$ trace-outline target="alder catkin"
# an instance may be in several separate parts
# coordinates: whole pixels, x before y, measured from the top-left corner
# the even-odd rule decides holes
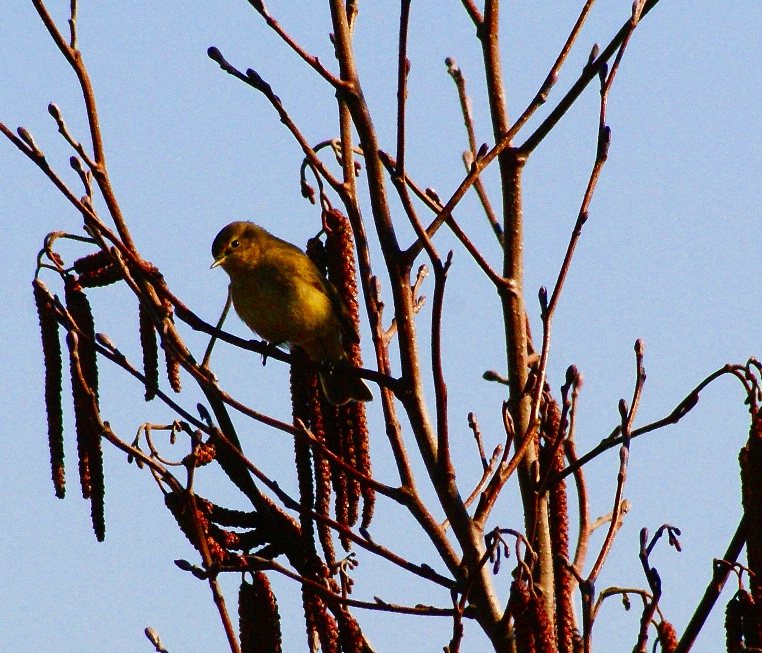
[[[180,370],[181,366],[179,361],[174,354],[162,339],[162,347],[164,351],[167,377],[170,386],[175,393],[180,393],[182,389],[180,375]],[[166,314],[166,319],[173,323],[174,320],[174,311],[171,303],[165,300],[163,303]]]
[[[212,562],[216,562],[222,564],[233,561],[235,557],[226,550],[222,543],[210,534],[211,526],[209,519],[212,509],[212,503],[197,495],[191,497],[181,492],[168,492],[164,497],[165,504],[174,517],[183,534],[203,558],[205,545]]]
[[[102,542],[105,540],[105,534],[106,530],[105,521],[105,478],[103,468],[103,461],[99,438],[97,446],[97,452],[92,452],[90,456],[91,510],[91,522],[97,541]]]
[[[81,336],[72,331],[67,334],[67,344],[69,348],[79,460],[80,479],[83,497],[90,500],[92,526],[98,542],[105,540],[105,519],[104,510],[105,488],[99,412],[99,391],[95,329],[91,306],[78,281],[73,276],[67,276],[64,284],[66,307]]]
[[[77,281],[81,287],[102,287],[116,282],[122,279],[122,273],[111,257],[108,251],[104,250],[100,250],[76,260],[73,265],[73,269],[78,273]]]
[[[83,288],[90,287],[103,287],[118,282],[123,278],[121,270],[115,265],[110,265],[98,270],[81,274],[78,278],[78,282]]]
[[[533,628],[530,605],[531,597],[531,593],[526,583],[522,580],[514,580],[511,585],[508,609],[513,617],[517,653],[537,653],[535,638],[535,632]]]
[[[51,296],[44,284],[36,278],[33,282],[33,290],[40,325],[45,375],[45,402],[52,478],[56,496],[62,499],[65,495],[65,480],[62,401],[62,353],[58,330],[59,326]]]
[[[66,338],[70,356],[70,367],[79,463],[80,484],[82,489],[83,498],[91,501],[91,519],[94,532],[98,541],[105,540],[105,521],[104,508],[105,488],[101,439],[101,423],[95,394],[85,380],[80,351],[80,341],[75,331],[68,331]]]
[[[312,517],[307,513],[313,510],[315,501],[315,491],[313,477],[313,457],[310,444],[302,437],[294,437],[295,460],[300,497],[300,505],[303,511],[300,515],[300,524],[301,536],[308,551],[312,553],[316,552],[314,525]],[[292,416],[294,425],[300,422],[308,429],[312,429],[311,418],[312,411],[310,406],[312,388],[317,382],[315,373],[306,367],[307,355],[301,348],[293,348],[292,353],[294,358],[290,370],[290,385],[292,405]]]
[[[360,653],[363,651],[364,639],[359,624],[349,612],[345,611],[341,613],[339,620],[339,638],[342,653]]]
[[[328,449],[335,455],[346,462],[346,458],[343,450],[338,417],[339,407],[333,405],[325,398],[324,394],[320,393],[319,401],[325,435],[325,443]],[[331,487],[334,493],[334,505],[335,521],[344,526],[348,525],[348,507],[347,480],[345,470],[337,463],[332,460],[326,460],[329,471]],[[343,548],[349,551],[349,540],[339,531],[339,538]]]
[[[747,537],[746,546],[748,566],[752,573],[750,580],[752,597],[757,604],[762,603],[762,416],[757,415],[752,418],[748,441],[739,454],[739,458],[741,470],[742,502],[747,530]]]
[[[323,218],[327,233],[325,248],[325,263],[328,278],[337,290],[347,309],[356,333],[344,335],[344,344],[350,363],[355,367],[362,367],[362,359],[359,341],[359,308],[354,249],[351,227],[347,218],[336,209],[324,211]],[[352,402],[338,409],[339,449],[345,462],[367,476],[371,476],[367,426],[364,402]],[[346,497],[346,519],[348,524],[356,523],[359,498],[363,495],[363,527],[369,526],[372,517],[375,494],[371,488],[362,488],[356,478],[350,477],[342,471],[341,475]]]
[[[165,346],[164,351],[165,355],[166,371],[169,384],[172,389],[175,393],[180,393],[182,388],[180,376],[180,363],[169,350]]]
[[[760,650],[762,646],[760,611],[759,607],[748,592],[741,589],[738,593],[742,609],[742,625],[744,645],[747,650]]]
[[[69,350],[71,385],[75,420],[75,428],[77,439],[78,467],[82,497],[89,500],[91,496],[90,441],[94,436],[94,425],[90,401],[86,390],[79,373],[79,368],[77,350],[78,339],[74,332],[68,332],[66,338],[67,345]]]
[[[549,525],[553,562],[556,611],[556,627],[559,653],[574,653],[574,621],[572,587],[572,576],[565,563],[569,558],[568,530],[569,532],[566,482],[562,480],[550,487],[548,504],[549,516]],[[554,459],[547,460],[550,456],[554,442],[559,432],[561,415],[557,402],[547,393],[544,398],[544,417],[541,429],[546,443],[544,447],[547,454],[543,463],[552,467],[554,472],[561,472],[564,467],[564,448],[560,447]]]
[[[253,574],[253,580],[251,584],[243,580],[239,589],[239,627],[241,647],[241,653],[282,653],[282,643],[279,612],[277,602],[265,573],[257,570]]]
[[[663,653],[672,653],[676,650],[678,643],[677,633],[671,623],[663,620],[658,624],[657,629],[658,640]]]
[[[66,307],[82,337],[78,338],[77,348],[83,378],[88,388],[92,392],[97,406],[99,394],[98,381],[97,356],[95,345],[95,329],[91,306],[87,297],[74,277],[68,276],[65,281],[65,291]]]
[[[331,420],[330,416],[335,413],[335,407],[325,400],[317,379],[317,375],[313,372],[304,388],[308,393],[306,406],[309,406],[309,428],[318,441],[330,449],[329,441],[337,440],[335,419]],[[315,480],[314,501],[315,512],[324,517],[330,517],[330,505],[332,482],[332,467],[326,457],[315,450],[313,456],[314,476]],[[336,562],[332,530],[324,521],[317,521],[316,528],[326,564],[332,569]],[[326,273],[325,247],[319,238],[312,238],[307,242],[306,253],[322,274]]]
[[[72,266],[75,272],[79,275],[95,272],[114,263],[108,251],[104,250],[99,250],[90,254],[75,260]]]
[[[149,313],[142,302],[139,306],[139,330],[145,380],[145,400],[149,401],[155,398],[159,382],[158,359],[158,347],[155,328]]]
[[[313,457],[315,477],[315,511],[320,515],[326,518],[330,517],[331,481],[331,469],[328,459],[316,452]],[[316,526],[326,564],[331,568],[335,566],[336,560],[333,542],[333,531],[324,521],[318,520]],[[313,390],[313,400],[312,431],[322,444],[326,446],[326,435],[321,408],[321,402],[319,398],[322,394],[316,383]]]
[[[727,653],[739,653],[744,650],[743,639],[742,606],[737,594],[727,603],[725,614],[725,625],[726,647]]]

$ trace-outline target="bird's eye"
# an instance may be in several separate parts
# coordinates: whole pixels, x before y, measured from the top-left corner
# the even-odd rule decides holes
[[[237,238],[230,243],[231,248],[235,248],[239,247],[240,243],[240,242]]]

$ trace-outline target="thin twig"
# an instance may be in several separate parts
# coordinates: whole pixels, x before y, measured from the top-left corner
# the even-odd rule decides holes
[[[453,609],[424,605],[408,606],[385,602],[376,596],[374,602],[353,599],[334,593],[331,589],[320,583],[292,571],[273,560],[251,555],[245,558],[252,568],[276,571],[286,577],[308,586],[323,595],[328,603],[374,611],[378,611],[419,616],[434,616],[451,617],[454,613]],[[229,571],[240,571],[237,567]],[[223,567],[223,572],[229,569]]]
[[[592,585],[596,580],[611,549],[615,537],[621,525],[621,517],[623,513],[623,494],[627,471],[632,425],[639,403],[646,377],[643,367],[643,341],[638,340],[635,346],[637,373],[632,403],[628,410],[625,400],[620,400],[619,407],[622,424],[623,443],[620,449],[620,463],[610,525],[598,556],[586,580]]]
[[[404,176],[405,166],[405,144],[407,85],[407,79],[409,71],[410,63],[407,57],[407,50],[408,32],[411,0],[401,0],[399,27],[398,54],[397,109],[397,176]]]
[[[503,445],[498,444],[495,448],[489,462],[484,461],[486,466],[481,477],[468,497],[465,502],[466,508],[470,507],[476,498],[481,494],[490,478],[494,472],[497,463],[503,449]],[[441,526],[444,530],[449,527],[449,520],[445,520]]]
[[[463,118],[468,137],[469,149],[463,156],[463,161],[467,172],[471,167],[478,155],[473,118],[471,111],[471,102],[466,90],[466,80],[461,70],[457,65],[454,59],[448,57],[445,61],[448,73],[456,84]],[[504,235],[481,179],[477,178],[474,183],[474,188],[477,194],[494,233],[501,247],[504,243]]]
[[[221,331],[223,325],[230,309],[232,304],[232,296],[229,289],[228,291],[225,305],[215,327],[215,331]],[[211,337],[203,358],[201,365],[202,368],[208,368],[212,352],[213,349],[218,337],[215,332]]]
[[[245,74],[236,68],[226,60],[217,47],[210,47],[207,52],[209,57],[219,65],[222,70],[250,86],[263,94],[277,112],[281,121],[291,133],[299,144],[304,154],[337,193],[341,196],[344,191],[342,183],[328,170],[304,136],[293,121],[279,98],[274,92],[271,86],[261,78],[261,76],[252,69],[248,69]]]
[[[482,26],[483,21],[483,17],[473,0],[461,0],[464,7],[474,23],[478,28]]]
[[[453,252],[449,251],[444,265],[439,262],[434,268],[435,280],[432,314],[431,341],[432,368],[435,396],[437,423],[437,465],[441,475],[454,478],[455,473],[450,453],[449,438],[449,424],[447,402],[447,389],[442,364],[441,332],[442,324],[442,315],[444,294],[448,271],[452,263]]]
[[[322,64],[317,56],[311,55],[299,45],[267,10],[261,0],[249,0],[249,2],[264,19],[267,25],[276,32],[281,39],[315,71],[335,88],[339,88],[343,85],[342,81]]]
[[[42,0],[31,0],[34,6],[53,40],[77,76],[85,105],[92,143],[94,165],[91,169],[119,234],[125,246],[132,251],[136,250],[109,179],[106,167],[104,148],[95,98],[91,82],[80,51],[77,47],[76,39],[75,20],[76,4],[72,5],[70,27],[72,31],[71,44],[67,43],[46,8]]]
[[[446,221],[447,225],[491,281],[499,288],[507,288],[508,284],[489,264],[481,253],[460,227],[451,214]],[[436,214],[441,210],[441,201],[431,191],[427,192],[420,189],[406,174],[404,178],[405,183],[426,206]],[[386,152],[379,152],[382,162],[393,179],[396,171],[396,163]],[[436,231],[429,227],[419,235],[415,243],[422,243],[421,248],[425,249]],[[411,263],[417,256],[421,249],[414,251],[410,248],[402,254],[403,259]]]
[[[545,288],[541,289],[540,298],[543,329],[543,339],[531,411],[530,424],[537,418],[540,408],[541,395],[544,387],[550,349],[552,322],[577,243],[581,235],[582,228],[588,218],[588,211],[591,200],[603,167],[607,159],[610,140],[610,129],[606,124],[606,117],[609,93],[626,48],[639,19],[639,4],[642,10],[642,2],[636,3],[633,8],[631,28],[627,33],[617,53],[613,66],[607,75],[602,67],[600,77],[601,83],[598,136],[596,157],[573,231],[566,252],[565,256],[549,301]],[[540,487],[547,487],[547,476]],[[586,6],[580,19],[584,20],[585,10],[590,8]],[[580,23],[574,29],[582,27]]]
[[[630,29],[629,19],[614,37],[596,60],[584,69],[575,83],[546,119],[514,154],[519,164],[532,152],[562,118],[603,66],[617,51]],[[502,137],[485,155],[474,162],[472,169],[460,184],[427,229],[427,233],[432,236],[449,217],[474,182],[481,174],[502,152],[511,147],[512,141],[523,125],[517,122],[506,131]],[[659,0],[648,0],[643,8],[641,19],[657,4]],[[421,242],[416,242],[405,252],[409,256],[413,256],[420,252]]]
[[[726,374],[731,374],[742,380],[742,376],[738,377],[745,366],[739,365],[727,364],[711,374],[698,384],[673,410],[670,414],[663,418],[633,430],[630,436],[632,440],[639,436],[678,422],[697,405],[701,391],[715,380]],[[579,469],[602,453],[623,443],[624,438],[621,434],[621,427],[617,427],[594,448],[574,462],[569,464],[564,470],[556,475],[549,481],[549,485],[554,484]]]
[[[521,128],[537,110],[540,107],[546,102],[549,92],[555,84],[561,69],[567,58],[591,10],[595,0],[587,0],[581,11],[579,16],[562,49],[549,73],[532,101],[512,127],[512,130],[517,130]]]
[[[686,653],[691,650],[699,633],[703,627],[717,600],[723,588],[732,569],[732,564],[739,558],[746,541],[748,528],[745,515],[740,522],[721,561],[715,560],[713,566],[712,577],[702,598],[688,624],[676,648],[674,653]]]

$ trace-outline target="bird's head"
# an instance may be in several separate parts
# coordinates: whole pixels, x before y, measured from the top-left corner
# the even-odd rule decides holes
[[[246,266],[255,264],[260,255],[262,239],[268,234],[263,229],[250,222],[233,222],[222,229],[215,238],[212,245],[212,254],[214,261],[210,268],[221,266],[229,273]]]

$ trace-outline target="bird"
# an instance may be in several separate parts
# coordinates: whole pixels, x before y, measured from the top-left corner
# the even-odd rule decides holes
[[[313,362],[327,365],[328,369],[318,372],[325,398],[332,404],[342,405],[350,401],[372,401],[373,395],[363,379],[341,372],[352,367],[343,342],[360,342],[357,329],[344,302],[335,288],[303,251],[294,245],[275,236],[253,222],[237,221],[227,225],[217,234],[212,244],[213,268],[222,267],[230,278],[230,294],[235,311],[245,324],[260,337],[273,344],[301,347]]]

